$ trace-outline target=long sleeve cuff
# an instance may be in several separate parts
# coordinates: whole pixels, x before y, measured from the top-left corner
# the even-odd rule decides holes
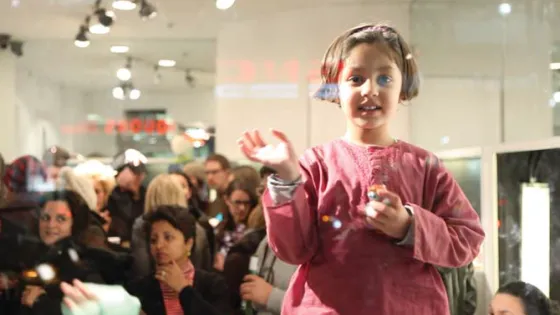
[[[415,236],[414,238],[415,224],[414,215],[413,211],[409,206],[405,206],[405,208],[408,212],[412,219],[407,232],[405,236],[401,241],[397,242],[397,245],[402,246],[413,246],[414,244]]]
[[[273,287],[273,288],[269,295],[266,307],[269,312],[276,314],[280,314],[285,293],[287,293],[285,291],[275,287]]]
[[[287,202],[292,200],[295,190],[302,182],[301,178],[295,181],[291,182],[286,181],[281,179],[275,175],[268,176],[267,186],[270,194],[271,199],[275,205],[279,205]]]

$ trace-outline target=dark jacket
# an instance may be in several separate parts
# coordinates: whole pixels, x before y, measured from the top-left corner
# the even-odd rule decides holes
[[[132,227],[136,219],[144,213],[144,209],[146,189],[144,187],[140,187],[139,198],[134,200],[132,193],[123,190],[119,187],[116,186],[109,197],[107,207],[110,213],[112,220],[109,230],[109,236],[120,237],[121,242],[130,242],[132,235]]]
[[[231,247],[225,259],[223,274],[230,292],[230,303],[234,309],[239,310],[241,306],[240,287],[243,282],[243,278],[249,273],[249,263],[251,258],[255,253],[259,246],[261,241],[266,235],[266,230],[263,228],[247,232],[240,241]]]
[[[39,297],[32,307],[29,307],[21,305],[19,314],[24,315],[61,315],[61,305],[63,294],[59,287],[60,281],[70,282],[74,279],[78,279],[85,282],[100,283],[104,283],[101,275],[98,270],[95,262],[88,259],[84,248],[77,245],[70,237],[62,240],[51,246],[41,245],[37,250],[38,258],[35,265],[45,263],[54,267],[57,273],[55,281],[41,285],[47,293]],[[20,296],[27,283],[20,283],[18,295]]]
[[[180,303],[185,315],[194,315],[198,314],[211,315],[231,315],[231,310],[229,304],[227,287],[223,279],[217,274],[200,270],[195,271],[194,285],[183,289],[179,294]],[[164,302],[159,282],[151,275],[136,282],[131,283],[126,290],[132,295],[138,297],[141,303],[143,312],[147,315],[166,315]]]
[[[477,307],[477,295],[476,282],[474,276],[474,267],[472,263],[467,266],[460,268],[445,268],[439,267],[437,268],[441,275],[447,291],[451,315],[474,315]]]

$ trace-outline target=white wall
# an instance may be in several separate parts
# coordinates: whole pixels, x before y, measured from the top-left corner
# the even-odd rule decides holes
[[[15,58],[8,52],[0,50],[0,110],[2,114],[0,116],[0,134],[2,138],[0,142],[0,152],[6,161],[10,161],[19,155],[18,144],[18,140],[17,123],[16,119],[17,115],[17,99],[15,91],[15,79],[16,67]]]
[[[543,1],[514,1],[512,3],[512,12],[506,19],[498,13],[498,3],[429,3],[419,2],[411,9],[411,40],[417,51],[420,66],[424,79],[419,98],[410,105],[411,141],[430,150],[438,151],[473,146],[494,145],[501,141],[501,120],[500,105],[501,91],[500,86],[503,81],[503,91],[505,142],[515,142],[545,139],[553,136],[553,110],[549,103],[552,94],[549,52],[552,48],[550,21],[544,14],[548,10]],[[443,137],[448,137],[449,143],[441,143]]]
[[[17,113],[18,155],[31,154],[40,158],[47,147],[53,145],[61,145],[72,150],[72,137],[61,134],[60,126],[64,122],[72,119],[72,107],[81,108],[82,104],[82,97],[81,92],[63,87],[59,84],[48,79],[37,76],[31,71],[19,66],[16,71],[15,82]]]
[[[216,129],[217,151],[233,159],[242,158],[235,141],[244,130],[256,128],[264,130],[274,127],[285,131],[293,142],[297,151],[302,152],[307,147],[330,140],[334,137],[342,136],[345,128],[343,117],[335,105],[309,100],[309,94],[314,91],[308,89],[309,83],[314,83],[309,73],[318,73],[320,66],[318,62],[333,39],[344,30],[364,22],[387,20],[397,27],[407,38],[409,31],[408,6],[404,4],[386,5],[357,5],[347,4],[343,6],[322,6],[317,8],[283,12],[248,21],[239,21],[226,26],[219,34],[217,53],[218,58],[217,73],[217,83],[218,87]],[[403,108],[399,113],[399,118],[392,123],[397,137],[408,140],[409,128],[407,109]],[[247,67],[245,77],[235,73],[226,62],[246,60],[257,67]],[[272,93],[269,85],[269,93],[257,93],[256,89],[272,83],[277,91]],[[288,69],[282,65],[292,60],[300,66]],[[277,69],[272,69],[265,64],[275,64]],[[270,71],[278,73],[271,78]],[[231,89],[229,94],[222,90]],[[276,92],[283,87],[283,93]]]

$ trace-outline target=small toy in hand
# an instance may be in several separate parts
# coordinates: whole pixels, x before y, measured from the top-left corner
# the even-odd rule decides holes
[[[381,190],[385,190],[386,186],[382,184],[376,184],[369,187],[367,195],[369,200],[370,200],[367,205],[366,203],[365,211],[366,215],[370,217],[374,216],[376,211],[372,205],[372,201],[379,201],[379,191]]]

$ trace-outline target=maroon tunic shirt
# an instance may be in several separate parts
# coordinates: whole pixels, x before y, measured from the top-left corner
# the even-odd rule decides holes
[[[300,265],[293,277],[285,297],[282,314],[345,315],[448,315],[449,311],[445,287],[435,266],[458,267],[468,265],[478,254],[484,235],[478,216],[453,178],[433,154],[410,144],[400,141],[388,147],[361,146],[339,139],[326,144],[308,149],[300,161],[304,183],[298,185],[287,202],[277,203],[276,191],[267,191],[263,196],[269,243],[278,257],[288,263]],[[385,184],[388,190],[397,193],[403,202],[414,209],[414,219],[409,231],[410,245],[402,245],[385,235],[367,228],[361,214],[366,203],[368,187],[374,184]]]

